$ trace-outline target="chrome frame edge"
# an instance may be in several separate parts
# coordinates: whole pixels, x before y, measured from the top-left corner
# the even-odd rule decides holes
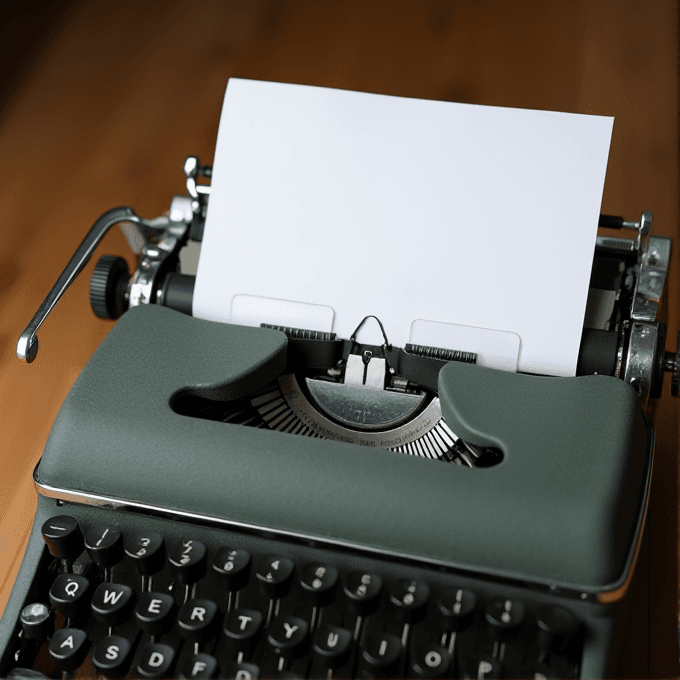
[[[493,582],[509,584],[522,589],[538,589],[552,595],[559,595],[585,602],[599,602],[604,597],[607,602],[615,602],[624,596],[638,557],[638,551],[648,507],[653,457],[653,430],[651,456],[640,521],[637,528],[637,540],[623,572],[614,584],[604,588],[589,588],[577,587],[573,584],[538,578],[529,579],[520,575],[496,573],[482,567],[473,568],[455,563],[442,561],[418,555],[400,553],[335,539],[331,539],[259,525],[183,510],[171,509],[147,503],[111,497],[86,491],[76,491],[54,487],[41,481],[39,475],[39,461],[33,470],[33,480],[38,494],[49,499],[113,510],[141,511],[151,513],[154,517],[184,521],[190,521],[218,528],[240,529],[251,533],[294,539],[329,548],[343,548],[374,556],[390,558],[432,567],[445,568],[472,578],[487,579]]]

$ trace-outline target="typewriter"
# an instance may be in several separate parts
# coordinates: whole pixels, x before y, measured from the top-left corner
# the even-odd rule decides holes
[[[95,315],[118,320],[84,368],[62,406],[34,475],[39,505],[22,565],[0,625],[0,676],[12,678],[104,677],[257,678],[597,678],[613,673],[619,657],[648,504],[654,446],[650,413],[668,371],[677,395],[680,376],[678,353],[666,351],[665,294],[671,239],[652,235],[651,212],[634,221],[602,215],[600,227],[631,230],[632,238],[598,236],[576,378],[559,378],[500,371],[477,365],[475,353],[421,346],[363,345],[351,338],[290,327],[247,327],[213,322],[191,317],[195,277],[188,258],[203,240],[212,169],[191,157],[183,164],[188,195],[174,197],[166,215],[147,221],[126,207],[109,210],[95,223],[18,342],[17,357],[31,363],[38,354],[37,330],[111,227],[120,224],[139,263],[131,275],[123,258],[105,255],[96,263],[89,290]]]

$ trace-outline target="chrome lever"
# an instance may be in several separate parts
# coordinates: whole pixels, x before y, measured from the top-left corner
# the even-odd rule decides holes
[[[37,357],[38,345],[37,331],[59,300],[86,265],[100,241],[109,229],[117,223],[122,221],[143,223],[130,207],[118,207],[108,211],[99,218],[81,243],[17,342],[16,357],[30,364]]]

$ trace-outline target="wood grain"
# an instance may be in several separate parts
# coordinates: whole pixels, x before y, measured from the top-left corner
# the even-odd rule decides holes
[[[654,211],[654,233],[673,236],[675,252],[669,284],[669,338],[674,338],[678,327],[679,241],[678,222],[678,11],[676,2],[564,1],[359,2],[280,1],[178,2],[118,0],[114,3],[76,1],[51,29],[40,33],[41,55],[21,78],[3,80],[14,86],[0,117],[0,452],[0,607],[6,602],[36,503],[29,479],[60,404],[76,376],[110,326],[92,316],[86,296],[93,261],[40,330],[40,357],[29,367],[14,359],[15,341],[81,239],[99,214],[116,205],[131,205],[141,216],[154,217],[166,210],[173,194],[184,193],[181,165],[188,154],[211,162],[225,85],[231,76],[328,86],[397,95],[484,104],[610,115],[616,117],[602,211],[636,218],[644,208]],[[629,677],[678,677],[676,613],[678,570],[678,408],[666,387],[656,409],[657,444],[648,538],[650,556],[644,561],[621,673]],[[108,235],[96,254],[130,252],[118,231]],[[528,215],[527,219],[550,220],[547,215]]]

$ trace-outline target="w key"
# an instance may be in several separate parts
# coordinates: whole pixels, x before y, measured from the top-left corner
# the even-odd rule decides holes
[[[97,588],[93,596],[91,604],[93,616],[99,621],[109,626],[112,626],[123,622],[128,619],[131,613],[133,604],[133,591],[131,587],[126,585],[113,583],[101,583]]]

